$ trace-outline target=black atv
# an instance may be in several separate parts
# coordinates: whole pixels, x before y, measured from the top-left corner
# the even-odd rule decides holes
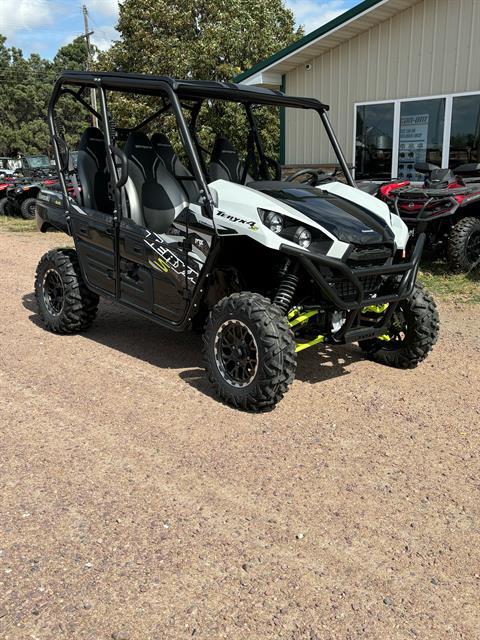
[[[421,232],[412,240],[404,223],[377,199],[357,190],[327,115],[328,106],[316,99],[287,96],[278,91],[212,81],[175,80],[171,78],[121,73],[64,72],[55,84],[48,115],[62,191],[42,190],[37,207],[37,222],[41,232],[53,227],[72,235],[76,248],[50,250],[40,261],[34,282],[39,316],[48,330],[65,334],[86,330],[95,318],[100,297],[109,298],[176,332],[204,326],[204,360],[210,381],[220,397],[238,408],[256,411],[272,408],[283,396],[294,378],[298,353],[315,345],[357,342],[369,358],[394,367],[413,368],[427,356],[437,339],[439,320],[434,300],[415,280],[426,234]],[[282,108],[309,109],[316,113],[332,146],[347,184],[333,176],[307,167],[285,180],[278,162],[265,154],[255,114],[258,105]],[[68,147],[58,128],[55,105],[67,93],[96,115],[101,128],[90,127],[82,134],[78,154],[78,186],[75,182]],[[197,138],[201,119],[211,108],[224,109],[226,103],[235,103],[245,122],[246,157],[242,159],[228,139],[219,131],[212,148],[207,151]],[[108,102],[111,93],[152,96],[151,109],[135,126],[122,127],[111,119]],[[93,110],[82,97],[92,88],[96,89],[101,111]],[[181,144],[174,146],[165,133],[174,116]],[[68,194],[67,179],[73,179],[77,202]]]
[[[48,156],[44,155],[37,156],[23,156],[21,159],[21,167],[16,173],[18,178],[13,185],[9,186],[6,190],[6,201],[3,208],[4,215],[16,216],[18,215],[26,219],[33,219],[35,216],[37,198],[43,186],[52,186],[59,180],[55,175],[55,168],[51,166]]]

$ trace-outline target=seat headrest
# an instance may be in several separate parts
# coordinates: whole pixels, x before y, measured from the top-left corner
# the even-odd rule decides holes
[[[159,147],[171,149],[172,149],[173,152],[173,147],[169,139],[165,134],[158,132],[154,134],[153,134],[151,138],[151,142],[154,147]]]
[[[151,143],[157,153],[168,170],[175,174],[175,165],[178,157],[170,141],[166,135],[162,133],[154,133],[151,138]]]
[[[125,146],[125,154],[128,156],[133,153],[137,156],[143,152],[147,151],[149,152],[153,151],[152,145],[148,137],[145,133],[138,131],[129,133]]]
[[[239,157],[233,145],[226,137],[220,137],[215,140],[211,155],[211,162],[217,162],[221,159],[224,154],[233,154],[237,157]]]
[[[99,159],[103,165],[106,163],[106,152],[104,142],[104,136],[101,130],[96,127],[88,127],[83,133],[80,140],[78,148],[79,151],[84,151],[94,156],[97,160],[98,163]]]
[[[155,181],[156,169],[160,161],[152,146],[150,141],[146,134],[141,132],[132,132],[128,136],[124,150],[127,158],[137,166],[141,171],[145,179],[151,181]]]

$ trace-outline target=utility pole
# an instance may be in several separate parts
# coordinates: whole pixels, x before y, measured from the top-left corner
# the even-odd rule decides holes
[[[90,37],[95,31],[89,31],[88,14],[88,10],[86,5],[84,4],[82,9],[84,18],[84,35],[86,44],[87,62],[87,70],[90,70],[91,65],[92,61],[90,41]],[[91,104],[94,109],[97,110],[96,91],[93,87],[90,91],[91,97]],[[97,119],[95,115],[92,115],[92,123],[94,127],[97,127],[98,125]]]

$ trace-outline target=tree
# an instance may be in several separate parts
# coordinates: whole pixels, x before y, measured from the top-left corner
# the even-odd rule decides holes
[[[21,50],[14,47],[8,49],[5,45],[6,39],[0,35],[0,77],[2,89],[0,93],[0,156],[15,156],[19,154],[44,154],[50,150],[50,137],[47,119],[47,108],[55,78],[65,69],[86,69],[86,50],[83,38],[77,38],[71,43],[59,49],[53,61],[43,59],[37,54],[32,54],[29,58],[25,58]],[[77,145],[79,135],[88,123],[84,110],[71,99],[65,98],[59,106],[58,112],[59,120],[65,122],[67,133],[67,141],[71,145]]]
[[[168,0],[126,0],[121,6],[117,28],[121,37],[106,53],[99,55],[97,69],[135,72],[195,79],[230,81],[237,74],[290,43],[302,35],[301,29],[295,30],[293,13],[286,8],[282,0],[182,0],[172,3]],[[229,136],[239,148],[245,149],[244,114],[234,105],[223,105],[215,109],[205,109],[201,119],[200,139],[206,144],[210,144],[215,132],[221,132]],[[137,97],[113,96],[111,109],[120,124],[128,126],[138,121],[151,101]],[[278,154],[278,115],[276,110],[262,108],[258,113],[267,152],[271,155]]]

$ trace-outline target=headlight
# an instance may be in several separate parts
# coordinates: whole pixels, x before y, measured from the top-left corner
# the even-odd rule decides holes
[[[267,212],[263,221],[266,226],[274,233],[279,234],[282,230],[284,225],[284,221],[282,216],[278,213],[271,211]]]
[[[312,241],[312,237],[311,232],[307,229],[303,227],[298,227],[294,234],[294,238],[295,242],[301,246],[302,248],[307,249],[310,245]]]
[[[24,189],[21,187],[19,187],[15,189],[15,192],[18,194],[23,193]]]

